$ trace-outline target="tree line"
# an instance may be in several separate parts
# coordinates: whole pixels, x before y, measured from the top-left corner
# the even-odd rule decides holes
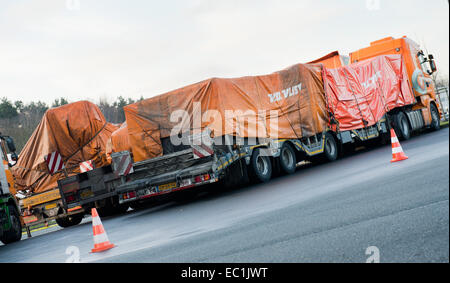
[[[63,97],[56,99],[50,104],[40,101],[25,103],[20,100],[12,101],[4,97],[0,99],[0,133],[13,137],[18,153],[20,152],[41,120],[46,111],[49,109],[61,106],[70,103],[68,99]],[[99,100],[98,106],[104,115],[107,121],[113,123],[123,123],[125,120],[125,115],[123,109],[124,106],[134,103],[143,99],[143,97],[137,100],[120,96],[116,100],[111,103],[104,98]]]

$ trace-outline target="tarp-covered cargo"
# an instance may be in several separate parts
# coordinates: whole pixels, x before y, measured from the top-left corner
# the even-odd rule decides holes
[[[395,108],[415,103],[415,99],[412,93],[405,65],[401,55],[384,55],[335,69],[324,69],[325,92],[327,97],[328,110],[333,113],[337,120],[341,131],[357,129],[373,125],[381,119],[386,113]]]
[[[241,137],[276,138],[300,138],[314,135],[325,130],[328,120],[326,109],[321,71],[321,66],[298,64],[270,75],[252,76],[229,79],[213,78],[124,107],[128,127],[129,141],[135,161],[139,161],[163,155],[161,139],[176,135],[177,131],[172,131],[176,126],[185,129],[204,130],[207,126],[212,132],[213,136],[233,135]]]
[[[119,129],[118,129],[111,134],[110,140],[108,143],[108,153],[110,154],[116,152],[127,151],[131,151],[130,145],[129,143],[128,132],[127,123],[125,122],[120,125]]]
[[[346,63],[348,63],[348,59],[346,59],[346,57],[340,55],[338,51],[334,51],[320,58],[313,61],[306,63],[309,64],[321,64],[326,68],[336,68],[347,65]]]
[[[12,172],[16,179],[17,190],[30,190],[34,192],[43,192],[57,187],[57,180],[65,176],[62,172],[56,173],[52,176],[48,172],[47,166],[43,157],[55,151],[60,153],[68,173],[71,175],[80,172],[79,163],[88,160],[93,160],[97,168],[108,164],[106,153],[106,143],[111,135],[118,127],[106,122],[104,117],[100,110],[95,104],[85,101],[81,101],[48,110],[22,150],[17,164],[12,168]]]

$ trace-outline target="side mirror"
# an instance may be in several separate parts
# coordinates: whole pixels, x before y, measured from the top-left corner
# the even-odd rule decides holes
[[[11,160],[15,162],[19,161],[18,160],[18,155],[14,152],[13,152],[10,157],[11,157]]]
[[[429,61],[431,72],[432,73],[433,73],[437,71],[437,67],[436,66],[433,55],[429,54],[428,59],[429,57]]]
[[[7,144],[9,151],[13,153],[17,150],[16,149],[13,139],[10,137],[5,137],[5,140]]]
[[[18,155],[14,152],[12,152],[10,157],[11,159],[14,163],[12,164],[13,163],[8,163],[9,167],[14,167],[17,163],[18,159]]]

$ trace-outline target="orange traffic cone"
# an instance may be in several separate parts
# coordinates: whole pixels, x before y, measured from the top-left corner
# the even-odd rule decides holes
[[[407,159],[409,158],[404,154],[403,150],[395,133],[394,129],[391,129],[391,135],[392,151],[393,159],[390,161],[393,162],[401,161]]]
[[[102,224],[96,208],[92,208],[91,214],[92,214],[93,235],[94,239],[94,247],[91,251],[92,253],[105,251],[115,247],[115,245],[109,242],[107,235]]]

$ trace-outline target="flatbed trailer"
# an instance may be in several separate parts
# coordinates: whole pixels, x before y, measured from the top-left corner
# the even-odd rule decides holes
[[[307,138],[299,139],[285,139],[269,140],[253,144],[235,144],[228,146],[213,146],[214,154],[201,158],[196,158],[192,148],[186,149],[159,157],[138,162],[132,163],[133,173],[126,175],[121,175],[114,171],[115,163],[119,162],[125,156],[131,160],[131,154],[127,151],[113,154],[111,165],[66,178],[58,181],[60,192],[66,210],[76,207],[83,207],[86,212],[92,207],[103,208],[107,206],[116,206],[136,203],[154,197],[209,184],[221,182],[226,186],[235,186],[248,180],[252,182],[267,182],[276,171],[287,174],[294,172],[298,162],[305,160],[315,160],[320,159],[328,161],[335,161],[342,151],[342,145],[360,143],[368,140],[375,139],[388,134],[388,126],[384,118],[375,125],[364,129],[341,132],[337,133],[330,130]],[[227,138],[233,141],[233,136]]]
[[[159,195],[178,191],[221,181],[230,187],[241,184],[248,178],[250,182],[256,183],[267,182],[278,172],[285,174],[290,174],[294,172],[298,163],[304,160],[322,160],[331,162],[337,159],[342,151],[343,145],[348,144],[361,143],[389,134],[386,119],[382,119],[377,125],[363,129],[336,133],[330,130],[304,139],[284,139],[270,140],[266,142],[252,145],[233,146],[233,150],[218,152],[207,158],[200,164],[158,175],[153,173],[150,168],[144,167],[146,162],[135,165],[149,176],[120,184],[115,188],[121,203],[137,201]],[[167,157],[170,159],[176,156],[193,155],[191,150],[186,150]],[[150,162],[160,163],[161,159]]]

